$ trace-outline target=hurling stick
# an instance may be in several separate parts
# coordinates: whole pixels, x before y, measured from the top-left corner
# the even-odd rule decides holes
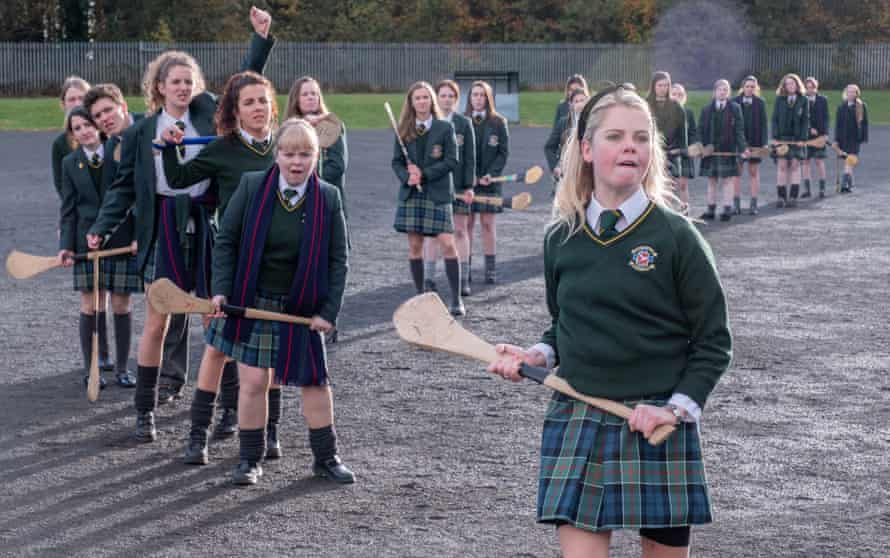
[[[474,201],[491,205],[498,206],[518,211],[523,210],[529,207],[533,198],[530,193],[525,192],[512,196],[508,196],[503,198],[492,196],[474,196]]]
[[[399,133],[398,126],[390,105],[387,100],[384,105],[389,120],[397,139],[406,162],[406,166],[412,162],[409,157],[405,143]],[[416,187],[418,191],[422,192],[423,190],[421,185],[417,183]]]
[[[539,166],[533,166],[524,172],[516,174],[499,176],[491,178],[490,181],[495,183],[500,182],[522,182],[526,184],[532,184],[538,182],[543,175],[543,169]]]
[[[94,402],[98,399],[100,388],[100,383],[99,358],[98,323],[100,308],[99,284],[100,264],[100,258],[92,259],[93,267],[94,318],[91,345],[91,354],[90,367],[87,386],[87,397],[90,402]]]
[[[425,293],[414,297],[401,304],[394,313],[393,320],[398,336],[409,343],[419,347],[466,357],[487,363],[495,362],[498,358],[494,346],[466,330],[452,317],[442,301],[435,293]],[[556,391],[626,420],[632,415],[632,409],[620,403],[607,399],[588,396],[577,392],[569,383],[548,370],[522,364],[520,370],[521,375]],[[651,445],[659,445],[676,429],[673,425],[662,425],[655,430],[648,440]]]
[[[57,256],[36,256],[14,250],[7,256],[6,267],[9,275],[17,279],[26,279],[60,266]],[[96,261],[101,258],[127,254],[136,254],[135,244],[126,247],[83,253],[74,255],[73,259],[77,261],[91,260]]]
[[[162,278],[153,282],[149,288],[148,299],[154,309],[161,314],[211,314],[216,312],[211,301],[193,296],[176,286],[173,282],[166,278]],[[306,325],[311,325],[312,319],[283,313],[236,306],[227,304],[223,304],[220,309],[229,316]]]

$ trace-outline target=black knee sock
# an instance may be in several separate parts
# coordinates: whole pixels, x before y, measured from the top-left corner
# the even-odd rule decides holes
[[[92,337],[95,315],[81,313],[79,321],[79,335],[85,370],[89,371],[91,363],[92,341]]]
[[[336,434],[333,425],[309,430],[310,438],[310,445],[316,461],[323,462],[333,457],[337,454],[336,441]]]
[[[276,425],[279,423],[281,415],[282,397],[282,390],[279,388],[271,388],[268,392],[268,425]]]
[[[444,260],[445,270],[451,292],[453,304],[457,304],[460,300],[460,266],[457,258],[448,258]]]
[[[123,372],[127,370],[127,366],[130,349],[132,332],[132,317],[130,313],[124,314],[113,314],[114,333],[116,350],[115,369],[118,372]]]
[[[258,429],[239,429],[239,453],[241,461],[245,461],[252,465],[258,465],[262,460],[266,450],[266,444],[265,427]]]
[[[410,271],[418,294],[423,292],[424,272],[424,266],[422,258],[416,259],[409,259]]]
[[[99,358],[104,361],[107,361],[109,357],[109,351],[107,329],[107,312],[98,312],[98,325],[99,347]]]
[[[799,190],[799,184],[791,184],[790,189],[790,198],[795,200],[798,198]]]
[[[208,430],[212,420],[214,411],[214,404],[216,397],[216,393],[208,392],[196,387],[191,407],[191,423],[190,439],[194,441],[202,441],[206,443]]]
[[[157,408],[157,399],[158,397],[157,386],[159,374],[159,367],[155,366],[143,366],[139,365],[137,368],[137,379],[134,399],[136,410],[141,413],[153,411]]]
[[[238,409],[239,380],[237,362],[232,361],[225,363],[221,380],[220,393],[219,397],[221,407],[228,409]]]
[[[495,272],[496,262],[496,255],[484,255],[484,262],[485,270],[486,274],[491,274]]]

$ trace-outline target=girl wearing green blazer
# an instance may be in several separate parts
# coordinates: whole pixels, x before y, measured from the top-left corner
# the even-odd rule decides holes
[[[796,74],[786,74],[778,87],[772,117],[772,134],[773,142],[803,142],[809,139],[810,128],[808,104],[802,79]],[[787,144],[788,148],[787,154],[783,156],[774,155],[777,165],[777,207],[796,206],[799,193],[801,173],[800,162],[806,158],[806,146]]]

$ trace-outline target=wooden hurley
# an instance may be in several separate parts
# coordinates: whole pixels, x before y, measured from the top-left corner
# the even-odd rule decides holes
[[[494,183],[503,182],[523,182],[526,184],[533,184],[539,181],[543,174],[543,169],[539,166],[533,166],[524,172],[516,174],[499,176],[491,178],[490,182]]]
[[[339,139],[342,129],[342,121],[333,113],[327,113],[315,123],[314,127],[318,136],[319,143],[319,147],[323,149],[330,147]]]
[[[385,109],[402,152],[407,164],[409,163],[413,163],[409,158],[406,146],[398,131],[398,126],[390,105],[387,100],[384,104]],[[423,190],[421,185],[417,183],[416,187],[418,191],[422,192]]]
[[[398,307],[393,316],[393,321],[399,337],[411,344],[423,348],[466,357],[487,363],[495,362],[499,358],[493,346],[465,329],[453,318],[439,297],[434,293],[426,293],[411,298]],[[632,413],[632,409],[620,403],[607,399],[587,396],[576,391],[569,383],[548,370],[522,364],[519,373],[525,377],[575,399],[582,401],[596,408],[628,420]],[[648,439],[650,444],[657,445],[663,442],[676,428],[672,425],[662,425],[656,429]]]
[[[90,402],[94,402],[98,400],[100,388],[100,375],[98,359],[99,344],[98,337],[98,324],[100,304],[99,287],[99,277],[100,273],[99,256],[93,259],[93,285],[94,307],[94,314],[93,329],[91,343],[91,357],[89,374],[87,386],[87,397]]]
[[[845,159],[845,163],[847,166],[854,167],[858,164],[859,160],[858,156],[854,154],[850,154],[844,151],[840,148],[838,143],[830,143],[831,148],[836,152],[839,157]]]
[[[744,159],[752,157],[759,158],[765,158],[769,156],[769,149],[765,147],[761,147],[749,148],[749,156],[745,157],[742,153],[730,152],[715,152],[713,146],[707,145],[701,151],[701,155],[703,158],[712,156],[723,157],[738,157]]]
[[[498,206],[518,211],[523,210],[529,207],[532,201],[532,197],[530,193],[525,192],[516,195],[502,198],[493,196],[475,196],[474,201],[491,205]]]
[[[27,279],[44,272],[61,266],[57,256],[36,256],[13,250],[6,259],[6,268],[10,276],[17,279]],[[97,261],[102,258],[136,253],[136,242],[128,246],[119,248],[76,254],[71,257],[76,261]]]
[[[216,311],[211,301],[193,296],[176,286],[173,282],[166,278],[160,278],[151,284],[147,297],[153,308],[161,314],[212,314]],[[311,325],[312,319],[308,318],[282,313],[242,307],[227,304],[223,304],[220,309],[229,316],[306,325]]]

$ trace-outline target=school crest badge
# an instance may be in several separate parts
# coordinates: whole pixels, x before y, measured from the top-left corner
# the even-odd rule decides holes
[[[631,257],[628,263],[634,270],[641,272],[649,271],[655,269],[655,265],[658,254],[652,247],[644,245],[643,246],[639,246],[631,250]]]
[[[464,135],[462,134],[456,134],[456,142],[457,146],[463,146],[464,142]]]
[[[434,144],[436,145],[433,145],[431,151],[431,155],[434,159],[438,159],[442,158],[443,154],[443,150],[442,145],[438,144]]]
[[[494,134],[491,134],[488,143],[489,146],[493,147],[497,147],[499,144],[499,139],[498,135]]]

